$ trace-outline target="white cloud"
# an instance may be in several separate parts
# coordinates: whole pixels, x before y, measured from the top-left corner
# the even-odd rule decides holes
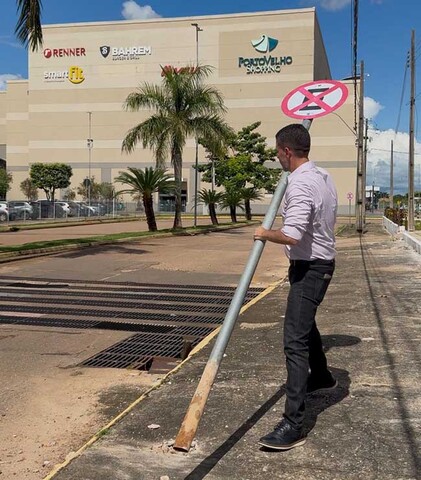
[[[367,160],[367,185],[372,185],[373,181],[382,191],[389,192],[390,186],[390,170],[391,148],[391,139],[394,143],[393,147],[394,153],[394,194],[408,192],[408,185],[409,137],[408,133],[400,132],[395,133],[392,129],[384,131],[369,129],[368,134],[369,138]],[[421,190],[421,143],[415,141],[414,176],[416,192]]]
[[[157,18],[162,17],[154,11],[150,5],[146,5],[142,6],[138,4],[133,0],[130,0],[123,2],[122,7],[123,5],[122,16],[128,20],[145,19]]]
[[[370,120],[374,119],[380,111],[384,108],[381,104],[370,97],[364,97],[364,116]]]
[[[351,3],[351,0],[320,0],[320,3],[321,7],[327,10],[334,11],[340,10],[340,9],[344,8]]]
[[[24,46],[21,44],[13,40],[13,37],[7,36],[0,36],[0,44],[6,45],[11,47],[20,49],[24,49]]]
[[[14,80],[23,78],[19,75],[11,74],[0,74],[0,90],[5,90],[6,88],[6,82],[9,80]]]

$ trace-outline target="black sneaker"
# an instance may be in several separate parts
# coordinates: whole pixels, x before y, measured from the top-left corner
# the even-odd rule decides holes
[[[322,379],[319,378],[315,379],[310,375],[308,379],[307,386],[307,394],[318,392],[324,392],[329,391],[334,389],[338,386],[338,382],[331,374],[327,377]]]
[[[259,444],[267,448],[277,450],[286,450],[303,445],[306,441],[306,437],[302,433],[302,429],[296,429],[289,424],[286,419],[282,419],[276,426],[273,431],[259,440]]]

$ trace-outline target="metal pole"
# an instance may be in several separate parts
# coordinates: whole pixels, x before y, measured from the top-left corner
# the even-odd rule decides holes
[[[393,154],[394,156],[393,144],[393,140],[391,140],[391,152],[390,171],[390,184],[389,203],[389,207],[393,209],[394,205],[394,199],[393,201],[394,191],[394,183],[393,175],[394,175],[393,171],[394,165],[393,166],[394,161]]]
[[[256,240],[253,245],[251,252],[244,270],[225,318],[220,332],[211,353],[195,393],[192,399],[175,441],[173,448],[184,451],[189,451],[192,442],[197,430],[211,388],[213,384],[226,348],[245,298],[247,291],[252,279],[264,247],[265,243],[260,240]],[[276,189],[269,207],[262,224],[265,229],[271,229],[287,186],[287,180],[288,174],[284,173],[281,178]],[[308,130],[311,125],[311,120],[306,120],[302,123]]]
[[[411,53],[410,57],[411,67],[411,84],[410,107],[409,145],[409,159],[408,182],[408,231],[415,231],[414,214],[414,129],[415,95],[415,31],[412,29],[411,38]]]
[[[90,208],[91,204],[91,153],[93,145],[92,132],[92,112],[88,112],[88,137],[87,141],[88,153],[88,176],[89,182],[87,192],[88,200],[88,204]],[[89,207],[89,217],[91,214],[91,210]]]
[[[197,227],[197,222],[198,192],[198,140],[196,136],[195,149],[195,170],[194,193],[194,227]],[[196,67],[200,66],[199,65],[199,32],[204,30],[199,27],[198,23],[192,23],[191,25],[195,27],[196,33]]]
[[[357,231],[362,233],[365,222],[365,180],[363,146],[363,140],[364,110],[363,106],[364,92],[364,63],[362,60],[360,68],[360,79],[359,102],[358,140],[357,157],[357,212]]]

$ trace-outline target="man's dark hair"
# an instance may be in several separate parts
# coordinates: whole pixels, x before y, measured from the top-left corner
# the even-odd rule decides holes
[[[305,157],[309,154],[311,143],[310,135],[308,131],[303,125],[299,124],[291,124],[284,127],[277,132],[276,137],[276,145],[282,148],[287,147],[294,151],[295,155],[299,157]]]

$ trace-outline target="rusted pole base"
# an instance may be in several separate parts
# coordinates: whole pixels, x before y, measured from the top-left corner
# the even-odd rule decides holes
[[[196,390],[179,431],[174,444],[174,449],[186,452],[190,451],[191,444],[196,432],[198,423],[203,413],[207,399],[218,370],[218,366],[215,360],[209,360],[202,375],[201,379]]]

